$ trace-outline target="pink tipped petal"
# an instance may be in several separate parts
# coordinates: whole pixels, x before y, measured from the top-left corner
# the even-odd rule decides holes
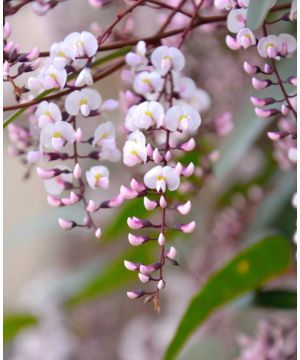
[[[144,206],[146,210],[151,211],[157,207],[157,202],[155,201],[153,201],[146,197],[144,197]]]
[[[166,254],[167,258],[172,259],[170,260],[174,260],[177,255],[177,249],[176,251],[175,247],[171,247],[167,252]]]
[[[72,221],[66,220],[62,218],[59,218],[58,221],[60,227],[65,230],[69,230],[73,228],[75,225],[76,224]]]
[[[62,204],[59,198],[57,198],[51,195],[48,195],[47,197],[47,201],[50,206],[54,207],[58,207],[62,205]]]
[[[96,232],[95,230],[95,237],[98,239],[100,239],[102,235],[102,230],[100,228],[97,228]]]
[[[133,190],[137,192],[138,193],[143,192],[146,188],[143,184],[137,181],[133,178],[131,181],[130,185],[132,189]]]
[[[185,215],[186,215],[190,212],[191,208],[191,201],[187,201],[185,204],[179,205],[177,206],[177,210],[180,214]]]
[[[157,287],[159,290],[163,290],[164,286],[165,288],[165,284],[164,280],[161,279],[161,281],[160,279],[157,285]]]
[[[186,224],[182,224],[177,227],[183,232],[186,233],[192,233],[194,230],[196,226],[196,222],[194,221],[191,222]]]
[[[137,192],[126,187],[122,185],[121,185],[120,189],[120,193],[123,197],[125,199],[133,199],[137,197],[138,195],[138,193]]]
[[[126,260],[124,260],[124,265],[127,270],[132,271],[138,271],[140,267],[140,264],[138,263],[133,262]]]
[[[160,246],[164,246],[166,241],[165,237],[163,233],[160,233],[159,237],[158,238],[158,242]]]
[[[145,293],[145,292],[141,290],[136,290],[138,291],[131,291],[127,292],[127,295],[129,299],[136,299],[142,297]]]
[[[142,236],[136,236],[130,233],[129,232],[128,237],[129,243],[133,246],[138,246],[142,244],[147,241],[147,238]]]
[[[151,280],[151,276],[147,275],[146,275],[139,273],[138,276],[141,282],[143,283],[147,283]]]
[[[81,178],[82,174],[82,171],[80,166],[79,163],[76,163],[75,168],[74,166],[73,174],[76,179],[77,179]]]

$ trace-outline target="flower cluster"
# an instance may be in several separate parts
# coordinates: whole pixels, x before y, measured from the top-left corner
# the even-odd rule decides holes
[[[201,124],[201,118],[197,106],[191,106],[191,100],[197,87],[190,78],[182,76],[181,72],[185,64],[185,59],[181,51],[173,47],[161,46],[153,50],[149,61],[145,44],[141,41],[137,46],[136,51],[128,54],[126,60],[131,67],[131,76],[134,92],[140,96],[139,101],[130,107],[125,118],[125,128],[128,133],[128,137],[123,149],[123,162],[130,167],[143,164],[152,164],[145,173],[142,180],[132,179],[130,188],[121,185],[121,193],[126,200],[143,196],[145,209],[149,212],[159,208],[160,214],[160,221],[156,223],[134,216],[128,218],[128,227],[133,230],[141,230],[147,228],[152,234],[143,235],[131,233],[127,236],[131,246],[138,246],[150,241],[156,241],[160,247],[161,251],[160,260],[154,263],[146,264],[125,260],[125,267],[131,271],[136,271],[141,282],[145,283],[156,282],[155,289],[148,291],[140,290],[127,292],[128,297],[133,299],[145,296],[145,301],[154,301],[155,308],[159,310],[159,293],[165,286],[163,270],[166,261],[176,264],[176,248],[167,246],[168,230],[174,228],[185,233],[191,233],[197,224],[193,221],[172,225],[171,221],[174,211],[182,215],[187,215],[191,209],[191,202],[179,203],[174,203],[172,193],[180,187],[183,178],[189,177],[194,174],[195,167],[193,163],[184,166],[176,160],[180,154],[193,150],[196,144],[193,136]]]
[[[291,34],[283,33],[278,35],[268,34],[268,26],[269,26],[282,20],[286,21],[285,15],[270,23],[264,22],[262,31],[264,35],[254,34],[252,30],[246,27],[249,1],[243,0],[234,1],[228,0],[215,0],[215,6],[220,9],[229,11],[227,19],[227,27],[230,32],[236,34],[235,36],[227,35],[226,40],[227,45],[231,50],[247,49],[255,46],[260,57],[264,59],[269,59],[271,63],[267,63],[262,66],[253,65],[248,62],[244,62],[244,69],[246,73],[252,76],[252,84],[255,90],[262,90],[272,86],[279,86],[283,96],[282,100],[271,97],[265,98],[251,97],[251,101],[255,108],[256,115],[263,118],[267,118],[281,113],[285,116],[291,111],[296,117],[296,110],[294,104],[295,93],[289,94],[285,87],[285,83],[296,87],[296,79],[293,75],[287,79],[282,80],[277,67],[276,62],[283,58],[291,57],[296,50],[297,45],[296,40]]]

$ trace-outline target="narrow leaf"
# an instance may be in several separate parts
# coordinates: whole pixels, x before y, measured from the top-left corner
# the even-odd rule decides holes
[[[273,236],[264,239],[248,248],[239,254],[220,270],[211,277],[197,295],[192,300],[179,324],[175,334],[164,356],[164,360],[170,360],[175,358],[189,337],[198,326],[216,309],[243,294],[259,287],[270,279],[288,270],[291,264],[291,252],[288,240],[281,236]]]
[[[30,314],[9,314],[4,317],[3,326],[3,335],[4,341],[8,341],[13,339],[20,331],[27,327],[33,326],[37,324],[38,321],[37,318]]]

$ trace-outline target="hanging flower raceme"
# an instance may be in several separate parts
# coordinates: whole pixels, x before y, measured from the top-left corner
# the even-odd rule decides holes
[[[197,109],[187,102],[195,95],[197,87],[191,79],[184,77],[179,73],[184,67],[185,59],[181,51],[175,48],[162,46],[152,52],[150,62],[144,60],[145,68],[139,68],[140,72],[133,78],[133,90],[148,99],[154,94],[159,101],[144,101],[139,104],[131,106],[125,118],[125,127],[129,133],[123,149],[123,160],[124,164],[131,167],[143,164],[153,164],[138,181],[133,179],[129,187],[121,186],[120,193],[124,199],[143,197],[145,209],[150,212],[155,211],[161,213],[161,221],[156,223],[134,216],[128,218],[128,227],[133,230],[128,237],[129,243],[133,246],[143,246],[150,241],[156,241],[161,250],[161,256],[159,262],[144,264],[127,260],[124,263],[126,268],[131,271],[137,271],[139,280],[144,284],[151,283],[157,284],[153,290],[147,291],[141,290],[127,292],[129,299],[144,297],[146,301],[153,301],[156,309],[159,310],[159,294],[166,285],[163,272],[164,265],[167,261],[176,265],[176,248],[168,247],[169,229],[173,228],[185,233],[191,233],[197,224],[193,221],[172,224],[169,217],[174,211],[180,215],[187,215],[191,209],[191,201],[174,204],[171,193],[179,189],[181,182],[181,177],[189,177],[194,173],[195,167],[192,163],[187,166],[182,165],[173,160],[174,156],[174,150],[183,152],[193,150],[195,143],[191,137],[192,133],[196,132],[201,124],[201,117]],[[149,229],[151,235],[140,235],[134,232],[143,229]],[[184,135],[186,141],[175,146],[177,137]],[[162,141],[156,141],[158,132]],[[134,71],[136,66],[127,61],[131,65]],[[154,237],[152,231],[158,232]]]

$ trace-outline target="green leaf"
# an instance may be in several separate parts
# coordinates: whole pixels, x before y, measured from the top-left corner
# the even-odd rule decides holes
[[[285,309],[297,309],[297,294],[295,291],[281,290],[269,290],[267,291],[258,291],[255,295],[254,300],[254,304],[257,306],[270,308]]]
[[[126,54],[131,50],[131,46],[126,46],[111,53],[95,61],[91,64],[91,68],[95,68],[100,65],[102,65],[112,60],[125,55]],[[25,112],[27,108],[21,108],[15,112],[5,120],[3,124],[3,128],[7,127],[10,123],[17,119],[19,116]],[[43,92],[34,98],[33,101],[42,99],[54,92],[58,90],[56,88],[54,89],[50,89]],[[74,79],[77,76],[78,72],[72,74],[68,77],[67,81]]]
[[[37,324],[38,321],[37,318],[30,314],[9,314],[4,317],[3,326],[3,335],[4,341],[8,341],[13,339],[20,331],[27,327],[33,326]]]
[[[250,0],[247,15],[247,25],[250,29],[255,30],[259,28],[263,23],[268,14],[269,10],[275,5],[277,1],[275,0]]]
[[[67,307],[73,307],[97,297],[105,295],[117,289],[137,280],[137,272],[128,271],[124,266],[124,260],[135,261],[138,259],[139,262],[151,262],[151,253],[152,247],[148,245],[138,247],[130,248],[130,250],[123,254],[109,265],[105,266],[101,271],[93,275],[90,279],[85,282],[84,286],[73,293],[66,302]]]
[[[188,338],[192,333],[213,311],[232,300],[243,294],[259,287],[270,279],[288,270],[291,264],[291,252],[288,240],[281,236],[274,236],[266,238],[243,251],[234,258],[225,266],[209,278],[204,286],[197,295],[193,298],[180,322],[175,334],[164,356],[164,360],[169,360],[174,359]]]

